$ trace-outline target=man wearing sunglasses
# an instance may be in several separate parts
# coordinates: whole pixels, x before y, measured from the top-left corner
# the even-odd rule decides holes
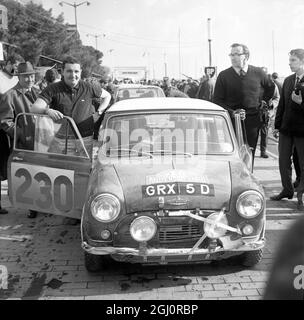
[[[250,53],[248,47],[242,44],[235,43],[231,47],[230,57],[232,66],[219,74],[216,82],[213,101],[227,110],[233,120],[235,113],[241,114],[241,119],[245,121],[245,128],[248,145],[253,149],[253,158],[254,158],[259,132],[262,125],[261,112],[262,101],[268,102],[274,94],[275,86],[262,69],[248,64]]]

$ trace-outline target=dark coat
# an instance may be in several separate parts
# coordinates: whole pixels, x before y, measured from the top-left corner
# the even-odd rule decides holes
[[[284,84],[283,82],[282,92],[276,114],[275,123],[275,129],[277,129],[282,133],[286,135],[298,137],[304,137],[304,102],[300,105],[292,101],[291,96],[295,86],[296,77],[295,73],[285,79]]]
[[[24,90],[22,88],[19,83],[15,87],[6,92],[1,98],[0,103],[0,129],[4,130],[12,139],[14,134],[15,120],[16,116],[21,113],[30,113],[30,108],[32,104],[37,98],[39,93],[37,89],[32,88],[33,101],[30,101],[28,97],[24,94]]]
[[[38,90],[32,87],[32,101],[25,95],[19,83],[14,87],[1,96],[0,103],[0,165],[0,176],[1,180],[6,180],[7,176],[7,162],[10,152],[10,147],[14,135],[15,121],[16,116],[20,113],[26,113],[30,112],[30,108],[31,104],[35,101],[38,95]]]
[[[214,81],[211,79],[207,80],[205,80],[205,81],[201,83],[198,89],[196,96],[196,98],[209,101],[212,101],[213,97],[214,87]]]
[[[10,152],[10,146],[9,139],[6,133],[2,130],[0,130],[0,151],[1,149],[0,156],[0,181],[6,180],[7,178],[7,162]],[[1,200],[1,196],[0,198]]]

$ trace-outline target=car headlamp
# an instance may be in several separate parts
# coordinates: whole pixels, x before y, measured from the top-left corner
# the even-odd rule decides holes
[[[148,217],[139,217],[133,221],[130,227],[130,233],[132,237],[135,241],[142,242],[146,242],[152,239],[157,231],[157,227],[155,222],[152,218]]]
[[[204,224],[204,231],[207,236],[208,237],[212,239],[217,239],[225,235],[227,231],[227,230],[215,224],[206,222]],[[212,221],[220,223],[229,226],[228,221],[225,215],[224,216],[221,212],[217,212],[208,216],[208,220],[212,220]]]
[[[91,206],[91,212],[94,218],[99,221],[101,222],[108,223],[114,221],[118,216],[120,212],[120,203],[118,199],[114,196],[110,194],[103,194],[99,195],[92,201]]]
[[[239,196],[236,204],[236,208],[239,215],[245,218],[254,218],[256,217],[263,211],[264,207],[264,199],[262,195],[258,192],[253,190],[249,191],[247,191],[243,193]]]

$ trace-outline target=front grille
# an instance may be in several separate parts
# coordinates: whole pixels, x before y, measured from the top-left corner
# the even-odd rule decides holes
[[[199,239],[202,235],[200,229],[198,225],[171,225],[167,226],[161,226],[160,228],[159,235],[159,239],[160,243],[165,243],[173,241],[181,241],[194,240]]]
[[[187,217],[161,217],[158,221],[155,219],[158,225],[158,229],[156,235],[148,242],[148,246],[158,248],[190,248],[201,238],[204,233],[203,227],[203,223],[195,221]],[[138,243],[131,237],[130,230],[130,226],[134,218],[135,217],[129,216],[121,222],[115,231],[113,242],[114,247],[123,247],[128,246],[138,248]],[[205,247],[205,243],[207,240],[206,238],[200,247]]]

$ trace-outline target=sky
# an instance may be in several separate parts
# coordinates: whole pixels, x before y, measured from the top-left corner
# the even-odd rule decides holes
[[[104,53],[103,64],[112,68],[116,67],[147,66],[151,78],[163,78],[166,64],[169,77],[178,78],[181,73],[195,78],[201,77],[204,67],[209,66],[209,50],[207,20],[211,18],[211,41],[212,65],[217,67],[218,72],[231,66],[229,57],[230,47],[233,43],[243,43],[248,46],[251,54],[249,63],[256,66],[265,66],[271,74],[274,70],[281,76],[286,76],[290,74],[288,63],[288,54],[291,49],[304,48],[304,0],[298,0],[90,0],[90,5],[82,5],[77,8],[78,27],[83,44],[96,47],[96,35],[98,49]],[[60,0],[34,0],[34,2],[42,4],[45,9],[52,9],[53,16],[57,17],[60,13],[64,13],[65,22],[75,24],[74,9],[71,5],[59,5]],[[80,0],[75,2],[79,4],[84,1]],[[18,0],[24,3],[28,0]],[[72,4],[75,1],[65,1]]]

